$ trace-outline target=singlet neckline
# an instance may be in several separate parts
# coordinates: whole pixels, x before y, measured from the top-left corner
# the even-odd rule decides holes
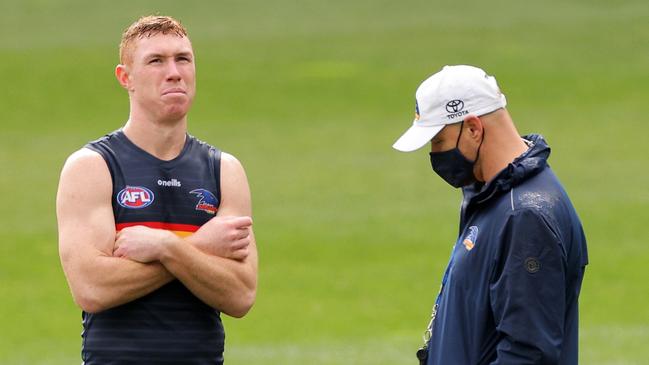
[[[164,160],[157,157],[146,151],[131,141],[125,134],[120,127],[116,134],[125,144],[129,148],[134,151],[143,156],[147,159],[158,164],[170,166],[174,165],[180,162],[184,157],[188,153],[186,153],[190,146],[192,136],[185,132],[185,136],[186,136],[184,145],[179,154],[174,158],[170,160]]]

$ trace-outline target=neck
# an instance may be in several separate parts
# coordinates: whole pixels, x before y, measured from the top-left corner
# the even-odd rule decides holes
[[[160,122],[144,119],[136,119],[131,116],[123,128],[123,132],[129,139],[133,143],[145,151],[159,159],[164,160],[171,160],[177,157],[184,147],[186,137],[187,125],[185,117],[176,122]]]
[[[488,182],[492,180],[496,175],[527,150],[528,146],[523,141],[510,118],[508,116],[502,120],[495,120],[491,125],[488,135],[487,140],[485,140],[481,150],[482,157],[476,167],[476,176],[480,181]]]

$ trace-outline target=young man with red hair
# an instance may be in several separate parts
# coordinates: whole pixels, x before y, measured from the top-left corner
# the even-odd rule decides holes
[[[193,48],[184,27],[174,18],[149,15],[138,20],[124,32],[120,46],[120,64],[114,69],[118,82],[128,92],[130,104],[129,118],[122,128],[88,144],[68,158],[61,174],[57,198],[57,211],[61,262],[75,301],[83,309],[82,357],[85,364],[177,363],[190,364],[219,364],[223,362],[224,334],[220,312],[239,318],[247,313],[255,301],[257,281],[257,252],[252,227],[250,194],[245,172],[237,159],[187,134],[187,116],[195,96],[195,68]]]

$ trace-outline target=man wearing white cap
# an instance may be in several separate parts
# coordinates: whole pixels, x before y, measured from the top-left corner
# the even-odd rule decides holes
[[[416,353],[421,364],[435,365],[496,364],[578,364],[578,298],[585,269],[588,262],[586,241],[580,221],[566,193],[547,163],[550,148],[539,134],[520,137],[506,108],[506,100],[493,77],[476,67],[460,65],[446,67],[423,82],[416,92],[416,118],[412,125],[392,146],[399,151],[414,151],[429,143],[432,169],[453,187],[462,188],[464,198],[461,210],[460,233],[456,241],[433,308],[432,318],[426,331],[424,347]]]

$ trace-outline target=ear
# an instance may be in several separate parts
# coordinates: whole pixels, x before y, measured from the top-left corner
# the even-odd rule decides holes
[[[123,65],[124,64],[120,64],[116,66],[115,71],[115,75],[118,81],[122,87],[129,91],[131,91],[130,83],[130,79],[128,71],[127,66]]]
[[[484,130],[483,128],[483,124],[480,118],[474,115],[468,115],[464,120],[465,133],[473,140],[477,142],[481,141]]]

